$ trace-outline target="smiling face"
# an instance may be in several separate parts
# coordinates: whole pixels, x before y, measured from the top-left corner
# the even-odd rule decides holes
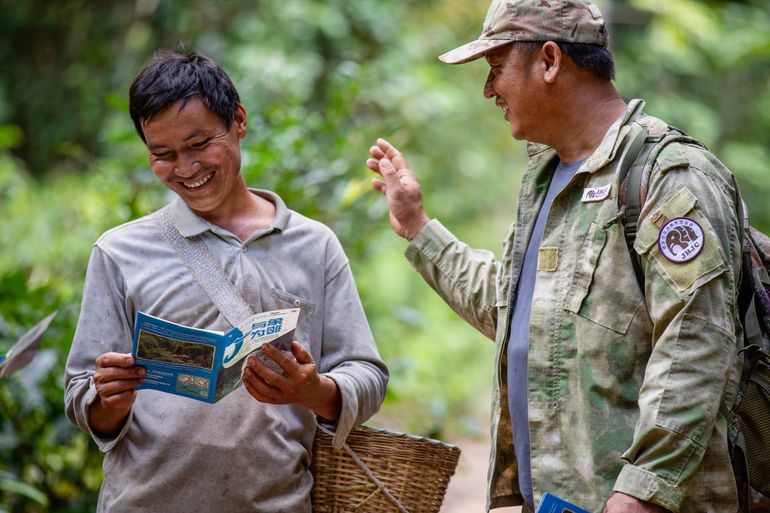
[[[146,140],[151,168],[164,185],[176,193],[193,212],[209,220],[222,216],[228,209],[228,201],[245,189],[245,184],[240,173],[241,158],[240,143],[246,132],[246,112],[238,103],[234,121],[228,131],[222,119],[214,113],[197,97],[192,97],[185,102],[181,100],[170,105],[142,125]]]
[[[518,140],[533,140],[532,128],[537,127],[539,117],[538,88],[532,68],[533,60],[529,55],[517,49],[514,43],[488,52],[485,57],[490,67],[490,71],[484,87],[484,96],[489,99],[494,99],[496,104],[502,108],[505,119],[509,122],[513,137]]]

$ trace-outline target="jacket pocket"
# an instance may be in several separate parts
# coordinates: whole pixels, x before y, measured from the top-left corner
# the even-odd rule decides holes
[[[685,186],[681,186],[666,197],[660,206],[651,211],[640,224],[634,248],[639,255],[648,257],[653,266],[680,298],[684,298],[702,285],[727,270],[726,256],[719,239],[709,221],[698,206],[697,198]],[[669,222],[683,219],[689,224],[696,227],[701,231],[692,239],[700,245],[700,252],[694,257],[688,260],[677,261],[672,251],[668,250],[668,255],[662,250],[661,245],[666,243],[665,231]],[[681,246],[673,245],[674,251],[682,251]]]
[[[620,228],[615,225],[609,233],[600,224],[592,223],[580,247],[571,282],[565,301],[564,309],[620,334],[625,334],[642,302],[642,298],[633,269],[630,255]]]

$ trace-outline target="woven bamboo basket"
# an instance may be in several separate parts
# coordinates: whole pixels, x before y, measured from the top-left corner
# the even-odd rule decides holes
[[[353,430],[347,439],[346,448],[337,450],[332,448],[330,432],[318,429],[314,445],[311,471],[314,477],[314,486],[312,492],[312,511],[318,513],[438,513],[450,479],[454,473],[461,452],[458,447],[435,440],[386,430],[362,427]]]

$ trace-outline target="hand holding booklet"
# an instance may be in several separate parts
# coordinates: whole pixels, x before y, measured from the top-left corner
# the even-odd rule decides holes
[[[217,402],[242,384],[242,369],[248,355],[253,354],[269,365],[275,363],[261,352],[262,345],[268,343],[285,352],[290,351],[300,311],[296,308],[258,313],[225,333],[190,327],[175,323],[141,312],[137,314],[134,332],[132,353],[137,364],[146,368],[145,382],[136,389],[153,389],[211,403]]]
[[[573,504],[550,493],[546,492],[537,508],[536,513],[590,513],[590,512]]]

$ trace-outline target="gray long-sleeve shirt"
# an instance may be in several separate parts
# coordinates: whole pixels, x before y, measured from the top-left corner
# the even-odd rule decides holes
[[[90,427],[87,410],[97,396],[92,381],[96,357],[106,352],[129,353],[136,312],[141,311],[188,326],[224,331],[231,328],[164,239],[151,215],[109,230],[94,245],[86,278],[82,309],[65,373],[65,404],[67,416],[82,429],[90,433],[104,454],[104,478],[97,511],[121,512],[160,511],[167,513],[195,511],[264,512],[309,512],[312,477],[308,470],[316,420],[312,411],[300,405],[268,405],[256,401],[241,387],[214,405],[151,390],[141,390],[122,431],[113,439],[100,438]],[[352,427],[373,415],[383,401],[388,374],[374,343],[344,252],[334,234],[325,226],[288,209],[274,193],[253,190],[276,205],[276,216],[270,227],[257,231],[245,241],[197,216],[178,200],[173,203],[171,215],[175,225],[184,236],[200,235],[233,283],[255,312],[298,306],[302,309],[295,337],[309,349],[320,370],[336,382],[342,395],[342,411],[337,423],[335,445],[340,446]]]

